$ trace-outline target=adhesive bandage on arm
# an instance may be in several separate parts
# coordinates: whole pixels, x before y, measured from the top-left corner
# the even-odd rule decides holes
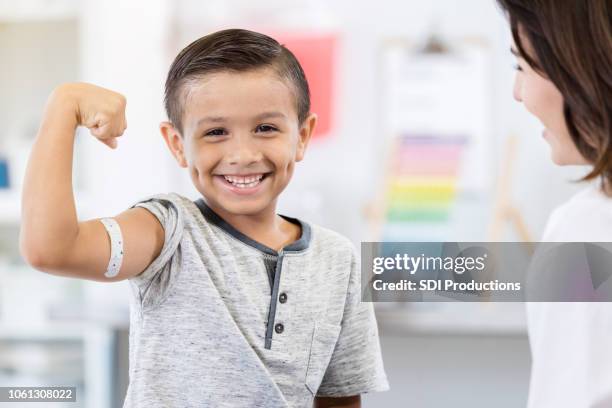
[[[99,220],[104,226],[109,236],[111,245],[111,250],[110,259],[104,276],[108,278],[112,278],[118,275],[121,266],[123,255],[123,240],[120,227],[116,220],[112,218],[103,218]]]

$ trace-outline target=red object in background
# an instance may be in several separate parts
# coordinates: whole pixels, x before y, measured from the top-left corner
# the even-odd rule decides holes
[[[285,34],[271,35],[292,52],[300,63],[306,75],[309,85],[311,96],[311,112],[318,114],[318,121],[313,138],[317,139],[328,137],[333,126],[334,100],[334,82],[337,36],[332,34]]]

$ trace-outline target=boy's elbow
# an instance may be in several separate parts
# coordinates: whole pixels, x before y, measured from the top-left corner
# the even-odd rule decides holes
[[[37,270],[45,272],[50,272],[58,262],[57,257],[52,256],[52,254],[42,248],[38,245],[33,245],[30,241],[26,239],[22,233],[19,240],[19,248],[20,254],[24,261],[32,267]]]
[[[51,264],[48,256],[41,251],[20,245],[20,251],[21,255],[25,262],[35,269],[42,271],[48,270]]]

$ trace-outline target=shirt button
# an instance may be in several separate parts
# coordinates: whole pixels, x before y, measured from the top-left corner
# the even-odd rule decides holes
[[[281,334],[284,330],[284,325],[280,323],[279,323],[275,325],[275,332],[279,334]]]
[[[281,293],[279,296],[279,302],[282,303],[286,303],[287,299],[287,294],[285,293]]]

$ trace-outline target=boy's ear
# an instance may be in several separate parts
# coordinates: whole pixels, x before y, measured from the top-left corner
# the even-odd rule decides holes
[[[160,123],[160,131],[168,147],[177,161],[180,166],[186,168],[189,166],[185,157],[183,139],[178,131],[171,122],[165,121]]]
[[[311,113],[303,122],[300,128],[299,133],[299,138],[296,151],[295,161],[298,162],[302,160],[304,156],[307,146],[310,140],[316,126],[317,120],[317,114]]]

